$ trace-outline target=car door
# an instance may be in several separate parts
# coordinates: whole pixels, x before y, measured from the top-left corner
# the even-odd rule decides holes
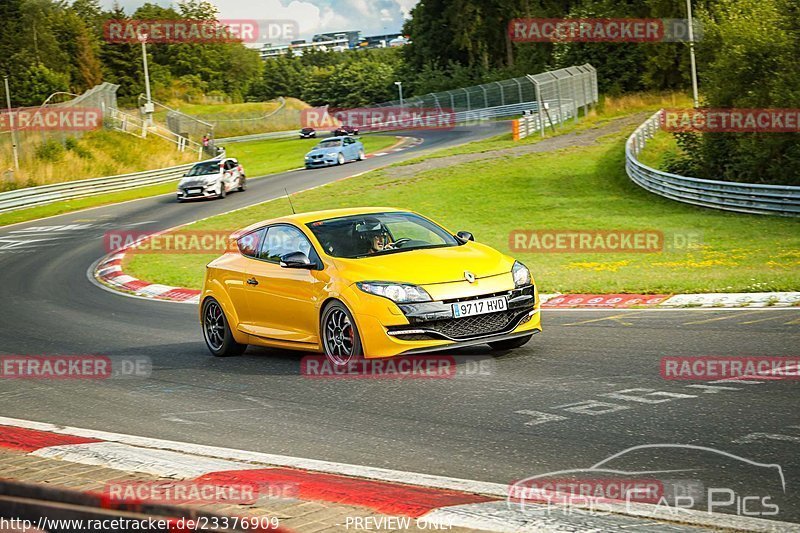
[[[257,261],[250,261],[246,273],[247,283],[248,333],[268,339],[300,344],[318,344],[318,303],[323,296],[329,277],[323,270],[286,268],[280,266],[280,258],[288,253],[303,252],[316,264],[322,266],[319,257],[305,234],[296,227],[289,224],[279,224],[268,227]]]
[[[235,177],[234,173],[235,165],[232,159],[226,159],[223,164],[223,182],[225,186],[226,190],[230,190],[233,186],[235,181]]]
[[[349,160],[355,159],[356,155],[355,148],[354,149],[355,142],[351,137],[345,137],[344,142],[345,158]]]

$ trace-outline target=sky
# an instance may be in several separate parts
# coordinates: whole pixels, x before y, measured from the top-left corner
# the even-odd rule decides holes
[[[221,19],[274,20],[296,20],[299,24],[300,38],[310,39],[314,34],[335,31],[361,30],[363,36],[400,32],[405,18],[418,0],[211,0],[219,10]],[[121,5],[129,15],[138,7],[149,1],[163,6],[176,5],[179,0],[101,0],[101,5],[109,10],[115,3]]]

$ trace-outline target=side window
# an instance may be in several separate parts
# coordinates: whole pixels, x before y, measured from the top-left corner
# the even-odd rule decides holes
[[[284,255],[295,252],[301,252],[305,254],[313,261],[317,260],[317,256],[306,236],[298,229],[292,226],[284,225],[277,225],[269,228],[261,248],[260,258],[272,262],[278,263]]]
[[[347,137],[344,141],[347,145],[353,144],[354,142],[352,138]]]
[[[225,162],[224,167],[225,170],[231,170],[234,166],[233,161],[229,160]]]
[[[237,244],[240,251],[243,255],[248,257],[257,258],[263,239],[264,234],[266,230],[263,228],[247,234],[241,237],[237,240]]]

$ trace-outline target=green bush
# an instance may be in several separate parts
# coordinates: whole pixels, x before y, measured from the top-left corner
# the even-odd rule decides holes
[[[52,162],[59,162],[63,157],[66,150],[59,142],[53,139],[49,139],[40,145],[35,149],[35,157],[41,161]]]
[[[82,146],[76,138],[72,137],[68,137],[65,141],[65,149],[74,153],[80,158],[89,160],[93,159],[92,153],[87,149]]]

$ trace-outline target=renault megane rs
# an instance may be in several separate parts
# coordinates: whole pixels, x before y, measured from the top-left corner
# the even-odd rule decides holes
[[[201,298],[200,317],[206,345],[215,356],[241,354],[248,344],[320,352],[336,365],[346,365],[354,358],[373,358],[422,353],[479,344],[502,350],[520,347],[541,330],[538,293],[528,269],[521,263],[475,240],[469,232],[453,233],[420,214],[388,208],[358,208],[306,213],[260,222],[235,233],[230,251],[208,264]]]

